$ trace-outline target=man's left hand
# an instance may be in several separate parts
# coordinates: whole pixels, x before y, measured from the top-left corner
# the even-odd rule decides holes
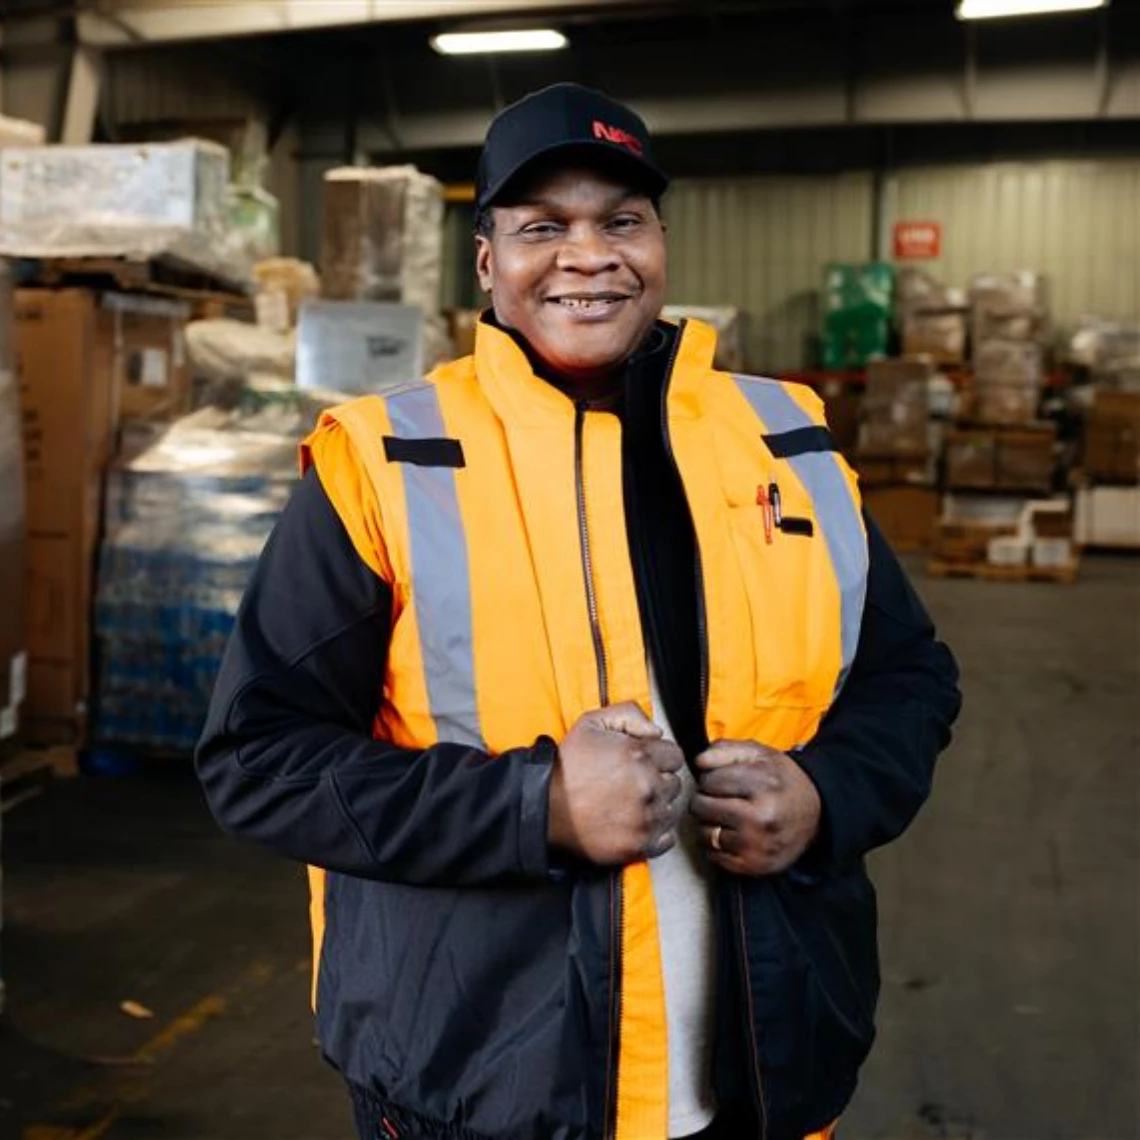
[[[701,833],[711,861],[729,872],[750,877],[781,873],[796,862],[817,835],[822,807],[817,789],[798,764],[783,752],[753,741],[720,740],[697,758],[699,790],[692,800],[691,810],[701,824]]]

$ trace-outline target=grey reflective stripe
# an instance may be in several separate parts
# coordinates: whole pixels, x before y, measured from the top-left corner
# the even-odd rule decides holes
[[[457,494],[455,468],[406,465],[402,466],[409,531],[412,588],[428,697],[439,740],[483,747],[476,697],[470,582],[466,537]],[[388,397],[386,404],[394,436],[413,439],[446,437],[437,391],[431,384]]]
[[[841,613],[842,667],[835,689],[836,697],[845,683],[855,656],[861,627],[867,583],[868,555],[865,531],[845,476],[834,453],[811,452],[786,459],[812,498],[840,589]],[[777,382],[737,376],[736,383],[770,433],[775,434],[815,426],[815,422]]]

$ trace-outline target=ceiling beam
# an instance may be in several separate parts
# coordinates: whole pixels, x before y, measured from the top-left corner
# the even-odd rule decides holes
[[[130,46],[139,39],[149,42],[170,42],[278,33],[308,29],[386,22],[512,18],[556,19],[561,11],[567,14],[603,7],[616,9],[661,8],[660,0],[651,5],[635,0],[593,0],[587,5],[581,0],[442,0],[263,0],[221,4],[191,0],[102,0],[77,13],[77,32],[81,43],[105,48]]]

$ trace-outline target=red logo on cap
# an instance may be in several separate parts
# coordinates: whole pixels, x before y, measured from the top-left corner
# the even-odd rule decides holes
[[[604,140],[624,147],[639,157],[643,156],[644,150],[643,143],[635,136],[620,128],[595,120],[592,125],[594,138]]]

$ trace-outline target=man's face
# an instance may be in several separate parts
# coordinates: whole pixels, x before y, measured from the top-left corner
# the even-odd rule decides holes
[[[571,166],[538,176],[517,195],[517,204],[493,208],[493,235],[477,237],[476,265],[481,287],[490,293],[498,322],[519,332],[542,361],[557,374],[573,381],[588,382],[613,372],[637,348],[658,316],[664,300],[666,273],[664,229],[649,198],[606,172]]]

